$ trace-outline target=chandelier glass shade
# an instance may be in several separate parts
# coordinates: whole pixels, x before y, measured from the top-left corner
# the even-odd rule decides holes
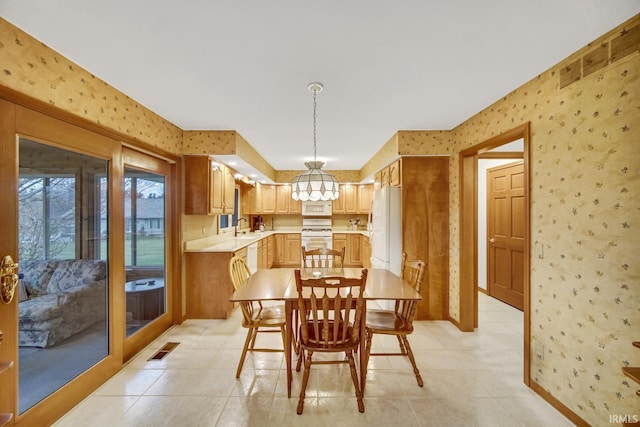
[[[294,200],[309,201],[316,201],[320,200],[324,201],[337,199],[339,196],[339,186],[338,182],[334,176],[320,169],[324,164],[323,162],[315,161],[305,163],[308,169],[307,171],[295,177],[292,186],[292,197]]]
[[[323,201],[334,200],[339,197],[339,185],[337,179],[332,175],[321,170],[325,162],[317,161],[316,156],[316,149],[317,145],[316,136],[316,110],[317,106],[316,99],[316,94],[324,88],[321,83],[314,82],[309,84],[308,88],[313,94],[313,127],[314,157],[313,161],[304,163],[308,170],[296,176],[293,181],[292,186],[292,198],[297,201]]]

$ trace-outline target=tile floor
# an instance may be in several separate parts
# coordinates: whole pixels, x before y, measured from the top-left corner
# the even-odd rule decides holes
[[[479,329],[474,333],[462,333],[447,321],[415,321],[415,331],[409,338],[425,383],[423,388],[418,387],[409,362],[405,358],[378,356],[370,359],[365,398],[365,412],[359,414],[347,365],[321,365],[312,367],[303,414],[295,414],[302,374],[294,372],[292,398],[286,398],[286,374],[283,353],[258,353],[248,356],[240,379],[235,380],[235,371],[246,332],[240,325],[241,314],[238,309],[229,320],[190,320],[169,330],[133,359],[116,375],[57,422],[55,427],[120,426],[328,426],[572,426],[571,422],[523,384],[523,314],[511,307],[485,295],[479,294]],[[146,361],[168,341],[177,341],[181,344],[162,361]],[[396,338],[374,336],[374,346],[397,349]],[[278,334],[264,334],[258,338],[263,347],[277,342]]]

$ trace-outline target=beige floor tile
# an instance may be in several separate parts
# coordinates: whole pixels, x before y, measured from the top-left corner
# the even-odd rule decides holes
[[[126,414],[124,427],[144,427],[203,426],[216,426],[228,398],[224,397],[198,396],[143,396],[132,406]],[[110,424],[114,426],[118,424]]]
[[[125,414],[134,404],[140,398],[136,396],[90,396],[78,405],[57,422],[54,425],[54,427],[110,427],[124,424],[126,420]]]
[[[293,354],[292,398],[288,398],[284,353],[248,353],[240,378],[234,378],[247,330],[241,327],[241,314],[238,309],[227,320],[189,320],[170,329],[130,361],[126,367],[56,423],[56,427],[95,426],[253,426],[395,426],[548,426],[572,425],[562,415],[523,384],[523,317],[521,312],[486,295],[479,294],[480,324],[475,333],[462,333],[449,321],[416,321],[409,340],[425,385],[419,388],[408,358],[395,356],[372,356],[369,362],[365,395],[365,413],[359,413],[348,364],[313,365],[308,383],[303,414],[297,416],[296,411],[303,373],[295,371],[296,358]],[[373,342],[374,351],[396,352],[399,348],[396,337],[376,335]],[[179,346],[161,361],[147,361],[149,357],[168,341],[180,342]],[[257,345],[283,347],[279,334],[259,334]],[[344,354],[325,355],[316,353],[313,360],[344,360]]]

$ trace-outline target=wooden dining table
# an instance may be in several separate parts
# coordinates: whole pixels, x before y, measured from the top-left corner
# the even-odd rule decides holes
[[[287,373],[287,386],[288,396],[291,397],[292,367],[293,330],[294,326],[293,313],[297,309],[298,295],[293,268],[274,268],[276,269],[259,270],[251,275],[234,293],[229,300],[233,302],[248,301],[285,301],[286,329],[285,357]],[[367,301],[378,300],[418,300],[422,298],[418,292],[399,276],[386,269],[375,269],[368,269],[367,280],[364,293],[365,309],[363,314],[360,335],[361,343],[365,336],[366,314],[366,307]],[[361,276],[362,268],[301,268],[301,275],[303,279],[315,277],[325,277],[338,276],[352,278],[357,278]],[[359,355],[359,368],[361,389],[364,389],[365,379],[363,375],[365,371],[366,356],[362,346]]]

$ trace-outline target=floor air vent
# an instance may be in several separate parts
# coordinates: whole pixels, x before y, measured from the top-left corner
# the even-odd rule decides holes
[[[174,349],[180,344],[176,342],[168,342],[157,352],[151,357],[147,360],[149,361],[154,360],[160,360],[164,358],[166,356]]]

